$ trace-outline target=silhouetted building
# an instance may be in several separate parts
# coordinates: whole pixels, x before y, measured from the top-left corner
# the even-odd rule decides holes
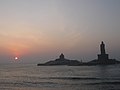
[[[102,61],[107,60],[109,59],[109,55],[107,54],[106,53],[105,49],[105,45],[103,41],[102,41],[100,45],[100,48],[101,54],[98,54],[98,60]]]
[[[60,60],[64,60],[65,58],[64,59],[64,54],[62,52],[61,55],[59,57]]]
[[[66,59],[63,53],[62,52],[58,59],[52,60],[47,62],[43,64],[36,64],[39,66],[46,66],[59,65],[64,65],[73,66],[77,66],[81,64],[82,63],[76,60],[72,60]]]
[[[115,59],[109,59],[109,55],[107,53],[106,55],[105,45],[103,41],[102,41],[100,45],[100,52],[102,53],[98,54],[98,59],[93,60],[89,62],[82,62],[82,59],[81,62],[77,60],[72,60],[66,59],[63,53],[60,54],[62,55],[58,56],[60,57],[54,60],[52,60],[42,64],[36,64],[39,66],[46,66],[61,65],[76,66],[92,65],[103,65],[116,64],[120,64],[120,61],[118,61]]]
[[[118,61],[115,59],[109,59],[109,55],[107,53],[106,55],[105,45],[103,41],[102,41],[100,45],[100,50],[101,54],[98,54],[98,59],[93,60],[87,63],[90,65],[99,65],[112,64],[116,64],[120,63],[120,61]]]

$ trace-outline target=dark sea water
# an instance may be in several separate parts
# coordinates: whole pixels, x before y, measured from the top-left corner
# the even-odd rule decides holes
[[[100,66],[37,66],[34,64],[27,64],[21,65],[23,64],[14,65],[16,64],[13,64],[9,65],[0,65],[0,90],[120,90],[120,65],[116,65]]]

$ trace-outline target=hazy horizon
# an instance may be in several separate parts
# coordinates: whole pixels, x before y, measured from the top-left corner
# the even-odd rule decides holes
[[[99,54],[100,53],[99,48],[99,44],[103,41],[105,42],[106,46],[106,51],[110,56],[110,58],[114,58],[120,60],[120,55],[119,57],[120,49],[120,40],[119,42],[120,34],[120,0],[0,0],[0,40],[1,44],[0,45],[0,63],[4,63],[15,62],[13,58],[17,56],[19,58],[16,62],[31,63],[45,62],[51,60],[53,60],[59,57],[60,53],[64,53],[66,58],[71,59],[81,60],[85,61],[89,61],[97,58],[97,54]]]

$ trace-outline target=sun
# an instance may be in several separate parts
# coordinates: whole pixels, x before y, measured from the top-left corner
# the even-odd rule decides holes
[[[15,60],[18,60],[18,57],[15,57]]]

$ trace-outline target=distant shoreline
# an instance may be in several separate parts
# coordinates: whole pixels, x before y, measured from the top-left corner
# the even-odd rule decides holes
[[[106,62],[101,62],[101,60],[94,60],[87,62],[81,62],[77,60],[70,60],[63,58],[58,58],[58,59],[46,62],[47,63],[40,63],[36,65],[39,66],[89,66],[102,65],[107,65],[120,64],[120,61],[119,61],[115,59],[109,59],[104,61]]]

